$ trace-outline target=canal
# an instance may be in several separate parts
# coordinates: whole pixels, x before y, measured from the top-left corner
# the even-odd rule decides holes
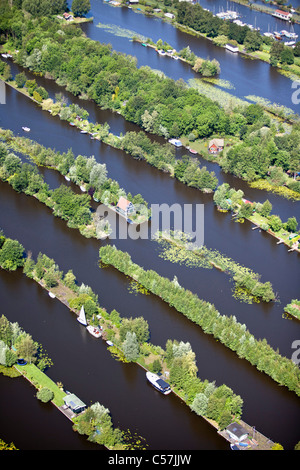
[[[102,1],[91,0],[92,7],[90,14],[94,19],[92,23],[83,24],[81,29],[91,38],[106,43],[110,43],[114,50],[135,56],[137,60],[138,66],[149,66],[154,69],[160,70],[170,77],[176,80],[181,78],[186,81],[200,77],[188,65],[166,56],[161,56],[152,49],[143,47],[138,43],[130,41],[134,34],[149,38],[155,41],[162,39],[179,51],[188,46],[198,56],[203,58],[216,59],[220,64],[221,72],[219,77],[231,86],[229,93],[244,100],[247,96],[252,95],[263,98],[269,102],[279,104],[298,113],[300,105],[292,102],[292,81],[280,73],[273,67],[259,60],[253,60],[244,55],[233,54],[225,49],[214,45],[210,40],[194,37],[177,29],[168,22],[138,13],[126,7],[113,7]],[[262,17],[280,30],[284,29],[284,21],[280,20],[281,26],[276,24],[276,19],[269,15],[261,13]],[[227,9],[225,0],[218,0],[225,10]],[[253,10],[244,7],[247,15],[253,14]],[[111,28],[106,28],[102,25],[107,25]],[[247,18],[247,22],[250,22],[251,18]],[[99,23],[103,27],[98,27]]]
[[[290,299],[299,297],[299,255],[292,253],[265,234],[251,230],[251,224],[234,224],[229,214],[220,214],[214,206],[211,195],[205,195],[181,184],[143,162],[134,161],[131,157],[80,134],[77,130],[44,112],[26,97],[7,86],[6,91],[6,105],[0,107],[0,126],[21,134],[22,125],[30,125],[32,139],[61,151],[73,148],[75,154],[92,155],[101,163],[106,163],[110,175],[132,194],[141,193],[150,204],[157,203],[204,204],[204,243],[261,274],[261,281],[271,281],[280,301],[267,305],[262,303],[249,305],[238,301],[232,295],[232,284],[226,275],[215,270],[195,269],[166,262],[160,256],[159,246],[152,240],[113,240],[117,247],[130,253],[134,261],[171,279],[176,275],[181,285],[190,289],[204,299],[214,303],[222,314],[235,315],[238,321],[245,323],[256,338],[264,338],[282,354],[291,357],[293,341],[299,338],[299,323],[283,318],[283,308]],[[131,293],[129,280],[111,268],[99,269],[98,252],[101,242],[83,238],[77,231],[69,229],[63,221],[53,217],[50,210],[32,198],[16,193],[6,183],[0,183],[0,226],[7,236],[18,239],[35,257],[42,252],[53,258],[64,272],[71,268],[80,283],[89,284],[98,295],[100,304],[109,311],[114,308],[126,317],[143,316],[149,323],[152,343],[164,347],[168,338],[189,341],[196,355],[199,377],[227,385],[244,399],[243,419],[271,439],[291,450],[299,440],[299,399],[226,349],[154,296]],[[42,344],[54,363],[49,372],[50,377],[61,383],[88,404],[98,401],[110,409],[115,425],[136,432],[145,438],[150,449],[225,449],[229,447],[205,421],[198,417],[174,396],[163,397],[146,384],[144,371],[133,364],[123,364],[113,359],[103,343],[93,339],[75,320],[74,316],[60,303],[49,298],[43,290],[20,273],[8,273],[0,271],[1,312],[12,321],[16,321],[38,341]],[[60,423],[63,418],[42,406],[32,404],[32,391],[28,395],[28,387],[18,382],[13,390],[11,381],[8,395],[22,396],[38,423],[30,441],[15,430],[17,420],[24,422],[28,419],[24,409],[18,408],[10,425],[7,418],[1,421],[1,437],[8,435],[7,441],[14,441],[17,447],[31,449],[33,439],[37,448],[83,448],[86,444],[74,433],[74,440]],[[222,173],[216,165],[212,165],[220,181],[227,181],[234,186],[241,185],[247,192],[247,198],[264,201],[267,197],[272,203],[274,210],[284,219],[299,212],[298,204],[261,191],[252,190],[237,179]],[[89,103],[79,101],[83,107],[89,106],[90,115],[98,122],[109,122],[112,132],[117,133],[136,129],[117,115],[101,111]],[[66,182],[57,173],[44,169],[45,177],[52,188]],[[49,415],[55,434],[51,433],[51,440],[40,435],[39,428]],[[60,89],[53,83],[47,81],[47,88],[52,94]],[[1,390],[2,403],[6,398],[7,390],[6,385]],[[137,28],[141,17],[135,14]],[[113,13],[122,11],[109,7]]]

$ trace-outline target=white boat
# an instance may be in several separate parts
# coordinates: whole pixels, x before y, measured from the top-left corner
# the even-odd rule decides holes
[[[22,128],[25,132],[29,132],[30,130],[30,128],[25,126],[22,127]]]
[[[176,139],[172,138],[174,139],[170,139],[167,141],[177,147],[181,147],[182,146],[182,142],[180,140]]]
[[[225,48],[231,52],[235,53],[238,52],[239,52],[239,51],[238,47],[230,45],[231,44],[226,44]]]
[[[81,130],[80,133],[85,134],[87,134],[87,131],[85,130]]]
[[[49,291],[49,295],[51,298],[55,298],[56,297],[54,293],[50,292]]]
[[[100,338],[101,336],[101,331],[97,328],[91,325],[89,325],[88,327],[87,325],[87,330],[88,330],[90,334],[97,338]]]
[[[106,342],[108,346],[113,346],[114,345],[113,342],[112,342],[109,340],[106,341]]]
[[[171,389],[169,384],[156,374],[152,373],[148,371],[146,374],[147,379],[153,386],[155,388],[159,391],[165,395],[171,393]]]
[[[87,326],[86,315],[85,316],[84,306],[82,306],[80,312],[79,316],[77,317],[77,321],[79,321],[82,325]]]
[[[70,178],[67,176],[65,176],[65,179],[66,181],[70,181]]]

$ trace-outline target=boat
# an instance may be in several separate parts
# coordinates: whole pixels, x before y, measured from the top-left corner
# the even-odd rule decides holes
[[[54,293],[50,292],[49,291],[49,295],[51,298],[55,298],[56,297]]]
[[[65,179],[66,181],[70,181],[70,178],[67,176],[65,176]]]
[[[22,128],[25,132],[29,132],[30,130],[30,128],[25,126],[22,127]]]
[[[112,341],[108,340],[106,342],[108,346],[113,346],[114,345]]]
[[[176,139],[170,139],[167,141],[177,147],[181,147],[182,146],[182,142],[180,140]]]
[[[234,53],[239,52],[239,50],[237,46],[233,46],[229,44],[226,44],[225,48],[231,52],[232,52]]]
[[[189,152],[193,154],[197,154],[197,151],[193,149],[189,148]]]
[[[231,443],[230,446],[231,450],[240,450],[236,444]]]
[[[80,312],[79,317],[78,315],[77,321],[79,321],[82,325],[87,326],[86,315],[85,316],[84,306],[82,306]]]
[[[171,389],[169,384],[156,374],[148,371],[146,374],[147,379],[153,386],[155,388],[159,391],[165,395],[171,393]]]
[[[91,325],[87,326],[87,329],[90,334],[97,338],[100,338],[101,336],[101,331],[97,328]]]
[[[85,130],[81,130],[80,133],[85,134],[87,134],[87,131]]]

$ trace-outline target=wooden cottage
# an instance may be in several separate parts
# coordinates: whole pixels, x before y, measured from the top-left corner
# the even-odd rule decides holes
[[[213,139],[209,142],[209,152],[213,154],[217,154],[218,153],[224,149],[224,139],[220,139],[217,138]]]

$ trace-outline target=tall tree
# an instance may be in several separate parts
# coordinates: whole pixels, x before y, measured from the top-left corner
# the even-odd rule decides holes
[[[73,0],[72,5],[72,12],[73,12],[75,16],[80,16],[80,17],[84,16],[89,12],[91,8],[90,1],[88,0]]]

